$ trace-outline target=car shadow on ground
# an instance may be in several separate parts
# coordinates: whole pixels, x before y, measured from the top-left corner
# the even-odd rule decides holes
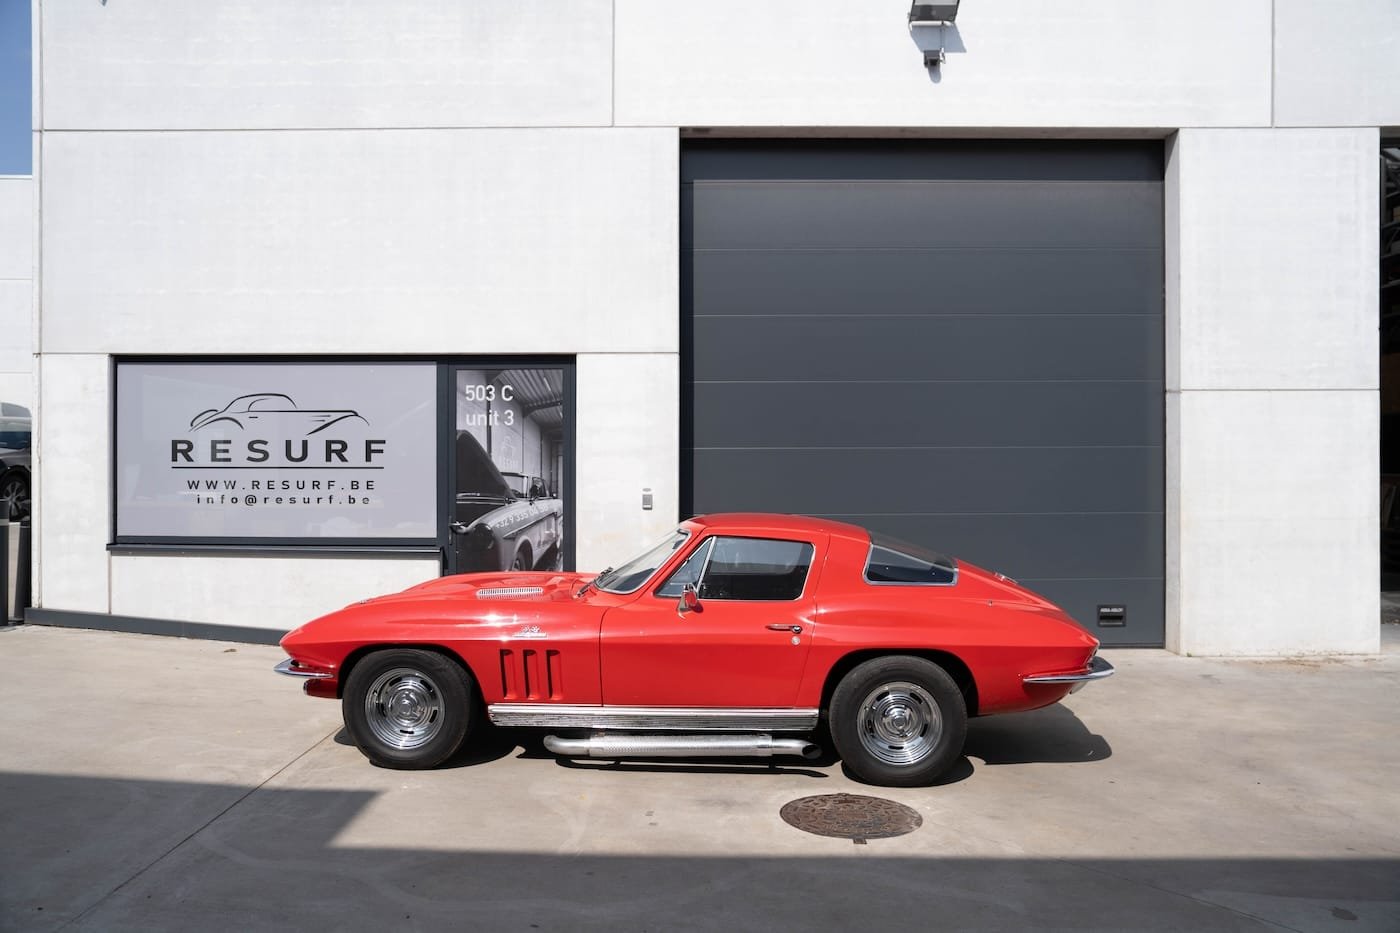
[[[528,759],[553,759],[562,768],[649,773],[718,773],[736,775],[798,775],[822,780],[829,776],[824,770],[841,763],[825,726],[811,736],[822,752],[816,757],[806,761],[791,756],[671,759],[563,758],[543,747],[544,732],[499,727],[482,722],[462,750],[437,768],[449,770],[479,765],[514,755]],[[962,757],[930,786],[943,786],[958,783],[972,776],[976,769],[970,758],[988,765],[1091,762],[1111,757],[1111,748],[1102,736],[1092,733],[1069,708],[1057,705],[1025,713],[974,719],[970,722]],[[338,745],[354,747],[344,727],[333,738]],[[843,763],[840,768],[849,779],[856,780]]]
[[[520,747],[520,737],[512,730],[503,730],[483,723],[460,750],[445,762],[437,766],[436,770],[450,770],[483,764],[509,756]],[[354,743],[345,728],[341,728],[333,738],[334,743],[353,748]]]
[[[1112,755],[1111,747],[1103,736],[1091,732],[1071,710],[1059,704],[1028,712],[974,719],[969,724],[964,753],[989,765],[1037,763],[1068,763],[1104,760]]]

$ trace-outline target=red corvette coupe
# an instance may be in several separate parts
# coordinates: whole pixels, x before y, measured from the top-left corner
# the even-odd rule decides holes
[[[544,746],[561,756],[606,758],[819,755],[810,737],[824,716],[835,748],[854,777],[875,785],[910,786],[930,783],[959,759],[969,716],[1029,710],[1055,703],[1085,682],[1111,675],[1112,667],[1096,655],[1098,643],[1055,605],[1002,576],[848,524],[780,514],[707,515],[683,522],[667,539],[616,569],[597,574],[518,572],[450,576],[352,605],[299,627],[280,641],[290,656],[276,670],[303,679],[308,695],[341,699],[346,728],[360,750],[376,765],[406,769],[431,768],[458,751],[484,715],[496,725],[550,729]]]

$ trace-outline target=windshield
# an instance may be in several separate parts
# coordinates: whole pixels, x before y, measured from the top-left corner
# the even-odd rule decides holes
[[[600,575],[593,583],[598,589],[617,594],[625,594],[634,592],[646,583],[655,572],[689,537],[688,533],[678,530],[668,538],[639,556],[625,563],[616,569]]]

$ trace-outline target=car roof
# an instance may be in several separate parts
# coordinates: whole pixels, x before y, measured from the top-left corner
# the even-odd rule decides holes
[[[727,530],[757,532],[781,532],[809,534],[822,533],[864,541],[869,541],[869,531],[859,526],[847,523],[801,515],[754,512],[737,512],[708,514],[690,518],[688,523],[714,530]]]

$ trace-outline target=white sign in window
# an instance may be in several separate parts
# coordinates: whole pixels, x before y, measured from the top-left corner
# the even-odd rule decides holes
[[[116,537],[119,542],[177,538],[207,543],[332,541],[339,543],[429,541],[437,534],[437,368],[432,363],[331,363],[119,362],[116,377],[115,466]]]

